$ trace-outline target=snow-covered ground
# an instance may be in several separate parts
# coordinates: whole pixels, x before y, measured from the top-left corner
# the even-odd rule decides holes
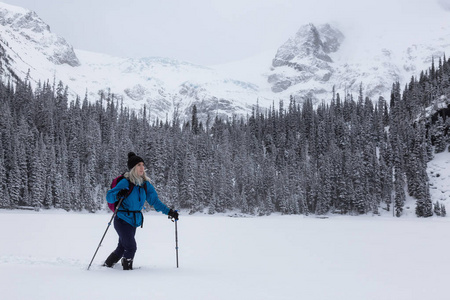
[[[0,298],[9,300],[24,299],[126,299],[241,300],[288,300],[292,299],[321,300],[335,299],[356,300],[379,300],[450,299],[447,288],[450,275],[450,260],[449,217],[415,218],[414,199],[408,198],[402,218],[392,217],[392,212],[381,210],[381,216],[364,215],[356,217],[331,215],[327,219],[308,216],[230,217],[226,215],[190,215],[182,214],[178,223],[179,255],[180,268],[176,269],[175,226],[165,216],[155,212],[146,213],[144,227],[137,230],[138,251],[135,258],[135,271],[123,271],[119,265],[114,270],[100,267],[104,260],[116,246],[117,236],[111,225],[89,272],[87,268],[112,215],[105,212],[93,214],[52,210],[39,212],[0,210]],[[437,154],[428,165],[432,200],[447,205],[450,199],[450,152]]]
[[[446,209],[450,209],[446,204],[450,202],[450,153],[446,151],[442,153],[436,154],[432,161],[429,162],[427,169],[430,182],[430,194],[434,204],[437,201],[446,205]]]
[[[89,263],[111,216],[105,212],[95,214],[54,211],[29,212],[0,210],[0,282],[2,299],[160,299],[208,300],[221,299],[277,299],[343,299],[348,300],[385,299],[449,299],[448,287],[450,259],[449,218],[434,217],[426,219],[412,217],[394,218],[388,215],[355,217],[335,216],[325,219],[301,216],[273,216],[252,218],[233,218],[226,216],[182,215],[178,223],[180,268],[176,269],[174,226],[165,216],[155,212],[147,213],[144,228],[137,230],[138,250],[135,260],[136,271],[124,271],[119,268],[109,269],[99,266],[116,246],[116,232],[110,228],[90,270],[86,270]]]

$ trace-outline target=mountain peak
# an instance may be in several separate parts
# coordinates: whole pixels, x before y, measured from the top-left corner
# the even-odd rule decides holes
[[[0,2],[0,30],[2,26],[2,36],[11,37],[15,37],[7,40],[13,41],[9,45],[16,50],[32,46],[42,54],[51,62],[58,65],[67,64],[71,66],[79,66],[80,62],[76,56],[72,46],[67,43],[64,38],[58,36],[50,31],[50,26],[43,21],[35,12],[20,7],[14,6]]]
[[[341,43],[344,39],[344,35],[337,29],[331,27],[331,25],[327,24],[316,27],[314,24],[310,23],[310,24],[302,26],[292,38],[288,39],[278,50],[272,64],[275,67],[283,66],[287,65],[297,69],[302,68],[298,63],[300,61],[306,59],[318,59],[327,62],[332,62],[332,60],[328,54],[338,50]]]
[[[332,69],[330,65],[333,61],[329,54],[337,51],[344,39],[344,35],[337,29],[328,24],[324,24],[317,27],[311,23],[301,27],[294,36],[289,39],[279,48],[275,57],[272,62],[272,73],[267,80],[272,84],[272,91],[277,93],[286,90],[291,86],[310,79],[314,78],[319,81],[328,81],[332,73]],[[285,68],[292,69],[290,72]],[[281,72],[275,70],[280,68]],[[290,77],[289,73],[294,75]]]
[[[0,25],[9,27],[13,29],[13,30],[28,29],[34,32],[41,33],[45,31],[50,31],[50,26],[40,19],[37,14],[33,11],[28,10],[20,7],[14,6],[0,2]]]

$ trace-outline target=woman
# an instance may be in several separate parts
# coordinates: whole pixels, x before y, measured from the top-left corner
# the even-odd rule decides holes
[[[178,212],[170,209],[160,201],[154,188],[150,183],[145,171],[145,167],[143,159],[131,151],[128,155],[128,164],[129,172],[124,174],[125,179],[120,180],[115,187],[108,191],[106,197],[108,203],[116,203],[119,199],[124,198],[114,220],[114,227],[119,236],[119,240],[117,248],[113,251],[105,261],[104,266],[112,267],[122,258],[121,262],[124,270],[132,270],[133,261],[137,246],[135,238],[136,228],[143,224],[143,216],[141,211],[146,201],[157,210],[177,220],[178,220]],[[134,186],[129,194],[131,188],[130,183]]]

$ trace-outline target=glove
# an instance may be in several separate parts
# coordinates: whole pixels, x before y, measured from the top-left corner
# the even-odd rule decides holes
[[[179,215],[177,211],[172,209],[171,208],[168,214],[169,218],[175,219],[177,222],[179,218]]]
[[[127,189],[123,189],[121,190],[117,193],[117,197],[116,197],[118,200],[126,198],[129,190]]]

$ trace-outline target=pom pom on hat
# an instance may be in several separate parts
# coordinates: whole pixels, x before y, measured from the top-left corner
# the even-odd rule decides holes
[[[141,162],[145,162],[144,161],[141,157],[137,156],[134,152],[129,152],[128,155],[128,162],[127,164],[130,171],[135,165],[136,165]]]

